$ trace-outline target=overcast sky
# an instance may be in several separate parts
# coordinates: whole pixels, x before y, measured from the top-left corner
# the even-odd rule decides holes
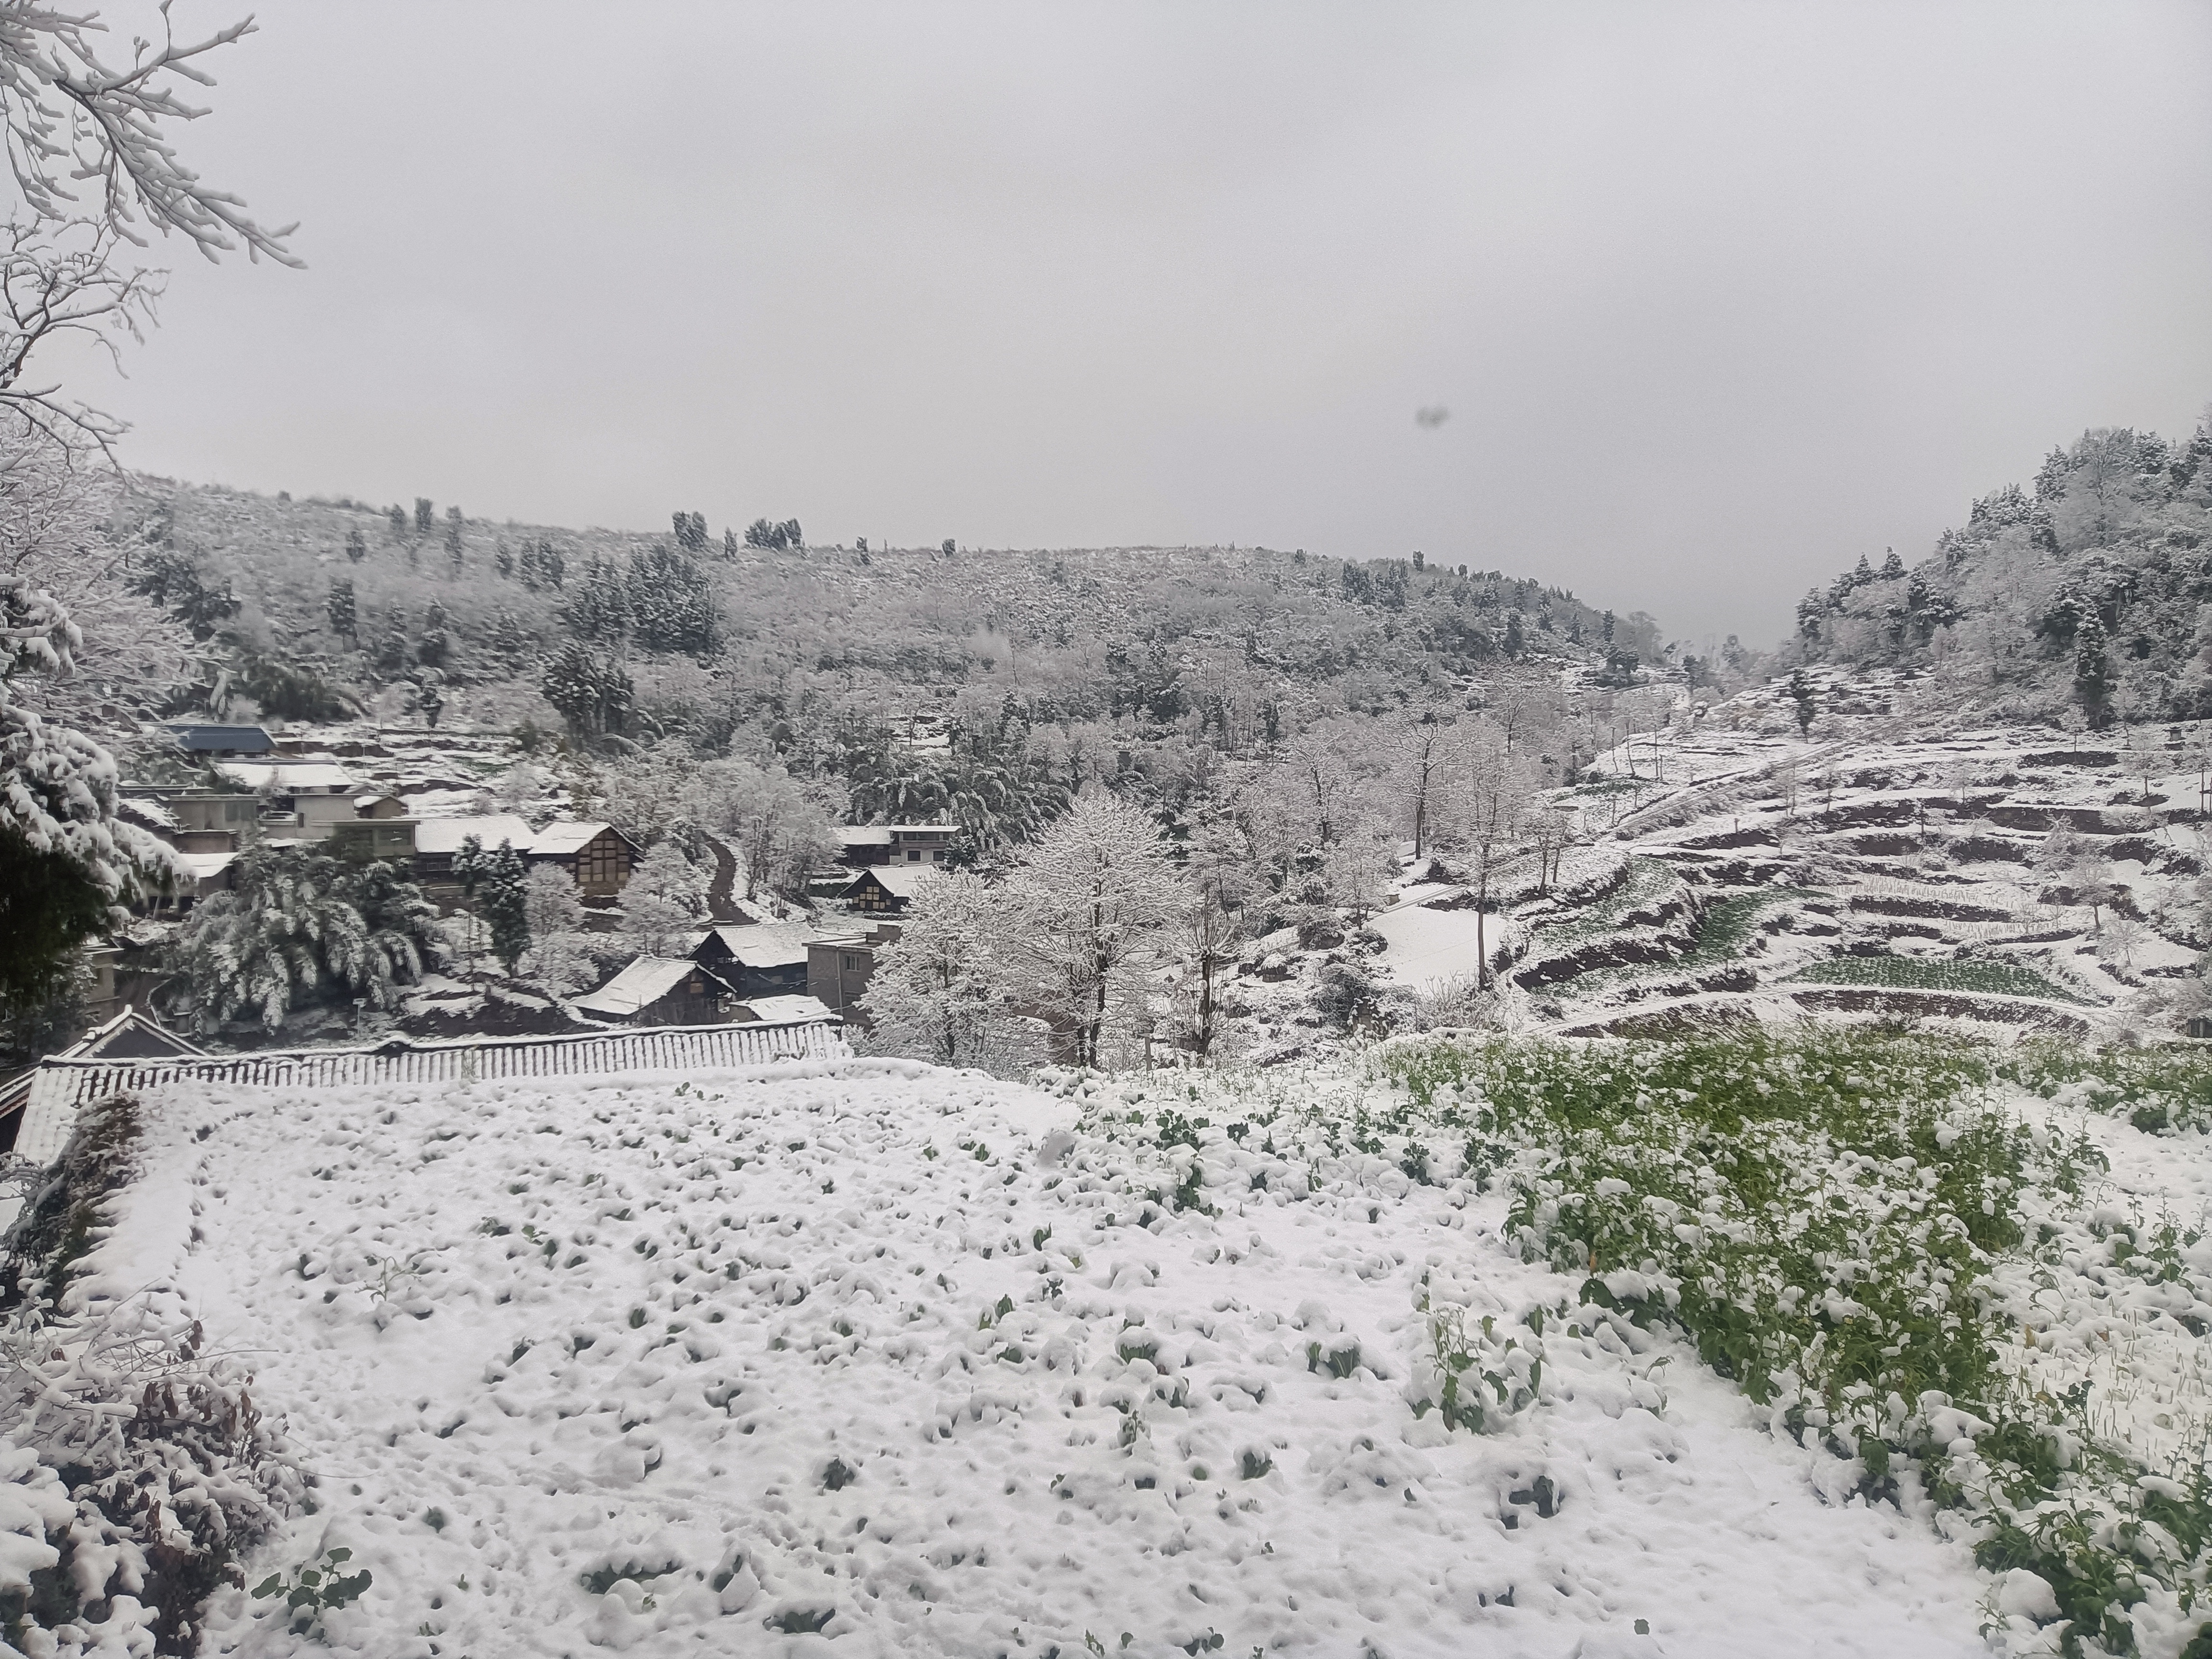
[[[1979,492],[2028,476],[2052,442],[2106,423],[2187,434],[2212,391],[2212,7],[2183,4],[1443,6],[452,3],[267,0],[258,33],[218,58],[213,115],[179,135],[187,160],[296,234],[307,270],[204,264],[180,248],[161,329],[102,397],[134,423],[130,463],[200,482],[461,505],[473,516],[663,529],[678,507],[723,525],[796,515],[814,540],[1029,546],[1231,543],[1499,568],[1658,616],[1670,635],[1778,640],[1805,587],[1890,544],[1917,559]],[[179,0],[180,33],[230,20],[240,8]]]

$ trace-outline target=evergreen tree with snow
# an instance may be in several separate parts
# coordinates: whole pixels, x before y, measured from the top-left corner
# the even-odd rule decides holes
[[[345,545],[346,555],[350,562],[359,563],[365,558],[368,550],[366,538],[357,526],[348,531]]]
[[[207,1032],[242,1017],[256,1018],[268,1030],[279,1029],[293,1008],[355,996],[380,1009],[392,1006],[401,987],[419,980],[424,964],[444,955],[435,907],[386,863],[349,866],[312,847],[264,842],[247,849],[233,866],[233,888],[203,900],[169,944],[169,960],[190,988],[195,1024]]]
[[[2100,618],[2093,612],[2082,619],[2075,633],[2074,690],[2080,707],[2092,727],[2101,727],[2108,718],[2113,674],[2107,648],[2106,631]]]
[[[11,695],[11,685],[33,676],[64,677],[72,672],[82,635],[60,605],[17,575],[0,574],[0,1006],[42,1000],[66,975],[77,946],[122,917],[121,904],[139,893],[163,889],[179,872],[173,856],[155,836],[118,817],[118,768],[107,751],[78,732],[46,719]]]
[[[1816,693],[1802,667],[1793,671],[1785,690],[1794,707],[1794,714],[1802,738],[1809,735],[1809,729],[1817,712]]]
[[[453,870],[489,932],[493,951],[511,975],[532,945],[526,887],[527,867],[510,842],[503,840],[496,849],[485,850],[477,836],[466,836],[453,861]]]
[[[331,580],[327,600],[327,615],[332,633],[350,641],[355,639],[357,629],[357,615],[354,583],[349,578]]]
[[[630,676],[613,657],[599,655],[580,642],[572,641],[546,659],[540,683],[543,694],[567,722],[572,738],[585,739],[622,732],[635,694]]]

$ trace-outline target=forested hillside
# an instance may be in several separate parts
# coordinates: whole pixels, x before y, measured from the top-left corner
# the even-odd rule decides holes
[[[1959,704],[2003,719],[2063,720],[2099,728],[2112,721],[2204,719],[2212,708],[2212,425],[2203,425],[2185,444],[2127,428],[2095,428],[2047,455],[2027,489],[2011,483],[1973,502],[1965,526],[1944,532],[1930,556],[1910,566],[1893,550],[1879,568],[1867,559],[1799,605],[1796,646],[1808,658],[1850,666],[1932,666]]]
[[[289,500],[141,478],[121,509],[149,581],[179,617],[235,645],[231,675],[210,691],[276,718],[326,715],[335,697],[397,715],[434,686],[447,723],[565,725],[577,738],[683,736],[718,749],[742,729],[772,730],[783,747],[826,744],[838,720],[860,710],[923,715],[969,687],[1036,721],[1115,718],[1264,727],[1293,703],[1342,710],[1379,709],[1473,672],[1546,658],[1654,663],[1662,648],[1651,617],[1616,618],[1540,582],[1406,560],[1350,563],[1261,549],[1130,549],[1071,552],[808,546],[795,521],[711,535],[699,516],[678,513],[668,536],[488,522],[422,501],[408,508]],[[628,684],[595,703],[580,691]]]

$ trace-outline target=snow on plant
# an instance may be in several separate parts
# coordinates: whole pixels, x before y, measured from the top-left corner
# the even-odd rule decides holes
[[[1420,1104],[1472,1114],[1471,1166],[1506,1148],[1513,1225],[1527,1254],[1580,1278],[1584,1310],[1682,1328],[1705,1360],[1765,1409],[1774,1429],[1851,1460],[1862,1493],[1945,1510],[1989,1571],[2034,1574],[2049,1586],[2050,1633],[2064,1651],[2134,1652],[2148,1639],[2193,1639],[2203,1615],[2191,1611],[2212,1568],[2212,1478],[2204,1468],[2202,1412],[2153,1376],[2149,1433],[2130,1432],[2146,1382],[2109,1349],[2114,1332],[2168,1346],[2152,1371],[2202,1376],[2201,1329],[2127,1314],[2212,1307],[2212,1254],[2193,1231],[2136,1226],[2089,1202],[2104,1160],[2087,1139],[2027,1124],[1999,1102],[1989,1058],[1954,1042],[1832,1033],[1662,1044],[1393,1045],[1377,1063]],[[1435,1377],[1474,1369],[1462,1318],[1432,1322]]]
[[[379,1009],[391,1005],[398,987],[419,980],[426,961],[441,960],[447,951],[434,906],[384,863],[353,867],[312,848],[265,842],[248,849],[234,867],[234,887],[198,904],[171,944],[173,957],[187,977],[199,1026],[209,1030],[242,1015],[257,1016],[269,1030],[277,1029],[295,1003],[312,1002],[337,993],[364,998]]]
[[[0,1472],[38,1520],[15,1527],[30,1540],[5,1553],[23,1572],[0,1575],[0,1614],[10,1642],[33,1652],[54,1629],[93,1627],[120,1651],[181,1651],[207,1594],[222,1583],[243,1584],[236,1559],[304,1499],[304,1481],[252,1397],[252,1376],[235,1358],[209,1351],[204,1328],[171,1289],[159,1285],[118,1298],[79,1281],[80,1265],[107,1218],[112,1195],[134,1175],[141,1109],[134,1097],[116,1097],[87,1110],[59,1164],[45,1177],[6,1239],[6,1313],[0,1316],[0,1432],[9,1449]],[[94,1621],[87,1610],[104,1601],[107,1616]]]

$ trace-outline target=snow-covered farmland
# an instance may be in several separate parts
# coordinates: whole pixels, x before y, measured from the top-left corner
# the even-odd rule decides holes
[[[1775,1436],[1680,1342],[1575,1306],[1578,1281],[1526,1263],[1502,1237],[1505,1198],[1466,1180],[1418,1184],[1383,1157],[1304,1158],[1243,1123],[1194,1134],[1204,1152],[1098,1132],[1114,1116],[1200,1106],[1130,1084],[1087,1102],[900,1062],[855,1060],[735,1073],[322,1095],[176,1090],[147,1100],[143,1170],[88,1266],[89,1293],[180,1299],[259,1372],[256,1395],[316,1479],[315,1508],[256,1553],[250,1579],[348,1549],[374,1582],[322,1630],[332,1650],[384,1656],[588,1651],[1064,1655],[1280,1651],[1337,1655],[1949,1654],[1978,1651],[1997,1592],[1960,1543],[1855,1492],[1850,1464]],[[1431,1403],[1425,1283],[1456,1309],[1502,1395],[1483,1431],[1448,1428]],[[316,1651],[234,1589],[209,1604],[204,1651]]]

